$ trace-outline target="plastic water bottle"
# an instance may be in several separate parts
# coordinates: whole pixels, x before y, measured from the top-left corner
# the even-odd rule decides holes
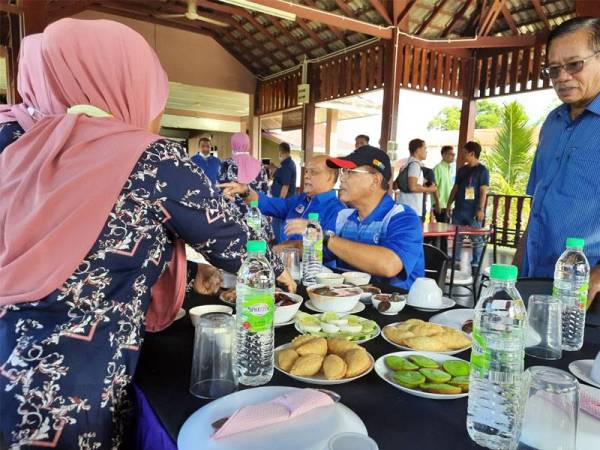
[[[273,375],[274,359],[274,313],[275,277],[271,266],[265,257],[266,245],[265,241],[248,241],[247,246],[248,254],[238,273],[236,288],[236,348],[234,359],[234,366],[237,370],[238,378],[240,383],[249,386],[257,386],[262,385],[270,381]]]
[[[583,344],[590,269],[589,263],[583,252],[584,240],[579,238],[567,238],[566,243],[566,249],[556,263],[554,277],[553,296],[560,300],[562,307],[562,349],[568,351],[576,351],[581,349]]]
[[[258,207],[258,201],[252,201],[249,205],[246,216],[246,222],[251,230],[252,228],[256,233],[260,233],[262,226],[262,215]]]
[[[315,283],[315,275],[322,272],[323,250],[323,234],[322,229],[319,223],[319,213],[309,213],[308,217],[309,221],[306,229],[303,235],[303,248],[302,271],[303,276],[302,281],[305,286]]]
[[[471,367],[467,422],[467,430],[472,440],[483,447],[506,450],[514,448],[519,434],[520,416],[521,379],[524,368],[524,333],[526,321],[526,310],[521,297],[515,286],[518,271],[515,266],[493,264],[491,270],[491,283],[483,292],[475,308],[473,326],[473,347],[471,353]]]

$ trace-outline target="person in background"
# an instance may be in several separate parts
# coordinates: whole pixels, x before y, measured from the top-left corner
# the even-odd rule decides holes
[[[522,240],[514,262],[521,267],[520,275],[528,277],[553,277],[555,264],[564,249],[567,237],[579,237],[585,240],[584,251],[592,267],[588,295],[588,308],[600,293],[600,223],[599,219],[600,203],[600,183],[598,177],[600,170],[600,150],[599,146],[600,126],[600,18],[578,17],[562,23],[549,34],[546,47],[547,64],[542,73],[552,81],[553,87],[562,103],[548,115],[543,125],[527,188],[527,194],[534,197],[526,235]]]
[[[464,151],[466,164],[458,170],[455,183],[448,199],[446,210],[451,215],[453,224],[481,227],[485,216],[485,208],[490,179],[489,170],[480,162],[481,146],[477,142],[471,141],[464,144]],[[483,236],[471,236],[473,250],[471,264],[472,273],[475,274],[484,246]],[[455,260],[459,271],[462,252],[463,237],[459,235],[457,239]],[[456,204],[453,211],[452,204]]]
[[[279,145],[279,151],[280,167],[275,172],[271,189],[271,193],[272,197],[281,198],[289,198],[296,195],[296,185],[297,173],[295,164],[291,156],[290,144],[283,142]]]
[[[439,202],[437,195],[437,190],[432,193],[423,195],[423,215],[424,219],[423,222],[429,221],[431,222],[435,222],[435,214],[434,205]],[[424,187],[428,187],[437,186],[435,175],[433,170],[427,167],[423,166],[422,168],[424,181]]]
[[[369,136],[362,134],[355,136],[355,149],[357,149],[363,146],[365,146],[369,145],[369,140],[370,140]]]
[[[196,164],[196,165],[202,169],[212,183],[217,184],[221,167],[221,161],[216,157],[211,154],[211,143],[210,139],[206,137],[202,137],[199,141],[198,148],[199,152],[190,159]]]
[[[42,35],[40,77],[47,78],[43,86],[58,98],[67,99],[64,111],[43,117],[0,156],[0,362],[0,448],[120,449],[133,447],[123,440],[132,412],[131,386],[145,332],[162,330],[172,322],[180,308],[186,288],[185,241],[218,267],[236,272],[245,253],[248,229],[234,209],[215,191],[204,174],[190,161],[182,145],[156,135],[168,95],[168,80],[153,50],[141,35],[114,21],[62,19],[48,25]],[[269,253],[278,277],[295,286],[279,260]]]
[[[392,173],[390,161],[386,153],[379,149],[371,146],[363,146],[346,157],[327,159],[327,166],[334,168],[339,168],[341,181],[339,195],[340,200],[351,207],[340,211],[337,216],[335,229],[324,233],[324,247],[334,255],[336,267],[343,270],[355,270],[371,273],[373,281],[385,283],[406,290],[410,289],[415,279],[424,276],[424,263],[422,225],[414,210],[394,201],[387,193]]]
[[[219,185],[224,191],[224,195],[229,196],[237,194],[245,198],[246,203],[257,200],[259,208],[263,214],[285,221],[286,225],[281,243],[274,248],[275,252],[288,246],[302,249],[302,235],[306,227],[308,214],[312,212],[319,212],[319,222],[324,230],[335,230],[335,222],[338,212],[346,207],[338,198],[333,188],[338,178],[338,171],[326,166],[327,156],[319,155],[313,157],[307,164],[304,176],[304,192],[288,199],[269,197],[262,193],[255,192],[247,185],[235,183],[230,183]],[[325,254],[324,263],[328,262]]]
[[[454,177],[452,171],[452,165],[455,159],[454,147],[447,145],[441,148],[442,161],[433,168],[437,189],[437,196],[435,206],[435,216],[437,222],[447,222],[448,220],[446,212],[446,208],[451,190],[452,190]]]
[[[423,173],[424,161],[427,156],[427,149],[425,141],[421,139],[414,139],[409,142],[409,150],[410,156],[406,164],[400,173],[398,177],[407,176],[407,182],[408,192],[400,192],[398,199],[400,203],[410,206],[423,221],[425,211],[423,207],[425,193],[434,193],[437,189],[435,183],[430,186],[425,186],[426,182]]]

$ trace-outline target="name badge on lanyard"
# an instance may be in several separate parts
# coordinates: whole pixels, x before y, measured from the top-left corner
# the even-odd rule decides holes
[[[467,186],[465,190],[465,200],[475,200],[475,188],[472,186]]]

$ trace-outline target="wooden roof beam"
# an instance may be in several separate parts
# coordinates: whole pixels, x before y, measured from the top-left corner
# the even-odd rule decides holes
[[[331,26],[385,39],[391,39],[392,35],[392,28],[379,26],[355,19],[343,17],[333,13],[312,8],[303,5],[290,3],[285,0],[252,0],[257,3],[295,14],[297,18],[317,22]]]
[[[341,30],[336,27],[331,27],[327,26],[328,30],[334,34],[337,38],[337,39],[341,41],[346,45],[349,43],[346,39],[345,35],[342,30]],[[305,3],[312,7],[317,7],[314,1],[312,0],[304,0]]]
[[[416,0],[393,0],[392,8],[393,10],[393,19],[394,23],[398,26],[400,30],[404,32],[408,32],[409,20],[409,14],[411,9],[416,2]]]
[[[392,25],[393,25],[392,19],[390,17],[386,9],[380,1],[381,0],[370,0],[371,5],[378,13],[384,20],[387,24]]]
[[[551,27],[548,19],[541,5],[540,0],[531,0],[531,2],[538,16],[543,23],[546,30],[549,31]]]
[[[504,5],[501,10],[502,15],[504,19],[514,35],[518,35],[519,33],[516,23],[510,12],[506,6],[507,5]]]
[[[434,8],[426,19],[421,24],[413,34],[418,35],[426,29],[430,24],[438,15],[443,8],[447,4],[448,0],[440,0]]]
[[[336,3],[340,10],[342,10],[348,17],[353,18],[357,18],[356,14],[354,12],[348,5],[345,1],[346,0],[335,0]]]
[[[481,15],[480,26],[478,32],[478,36],[485,36],[489,35],[503,6],[506,4],[506,0],[490,0],[492,1],[485,11],[485,13]]]
[[[472,4],[474,0],[465,0],[462,6],[454,15],[452,19],[441,34],[441,37],[447,37],[452,31],[452,30],[460,18],[462,18],[466,11]]]
[[[546,43],[547,33],[543,32],[534,34],[523,34],[516,36],[489,36],[451,40],[427,40],[427,41],[406,36],[401,36],[401,41],[407,44],[440,51],[455,49],[508,48],[513,47],[517,48],[534,46],[535,44]]]

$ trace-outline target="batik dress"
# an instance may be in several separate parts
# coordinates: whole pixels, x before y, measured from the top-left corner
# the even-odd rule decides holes
[[[14,121],[12,122],[8,122],[0,123],[0,153],[9,145],[19,138],[24,132],[23,128],[20,126],[18,122]]]
[[[39,301],[0,307],[0,448],[13,450],[34,448],[83,449],[124,449],[123,438],[131,408],[128,390],[135,370],[144,333],[144,318],[150,302],[150,290],[171,258],[175,236],[183,239],[213,264],[229,272],[236,272],[244,255],[248,230],[239,211],[216,192],[204,174],[187,157],[179,143],[159,139],[145,150],[126,182],[96,242],[79,266],[60,288]],[[273,260],[275,271],[279,275],[284,269],[278,260]],[[61,255],[48,255],[50,259]]]

